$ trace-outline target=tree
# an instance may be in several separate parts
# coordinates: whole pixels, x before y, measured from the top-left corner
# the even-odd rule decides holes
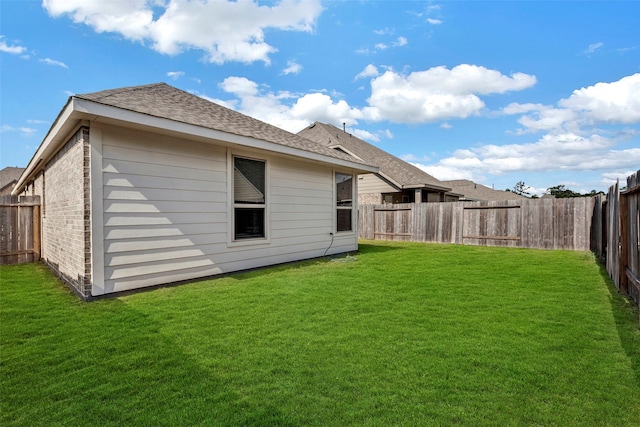
[[[528,190],[531,188],[522,181],[519,181],[514,187],[512,191],[516,194],[526,197],[531,197],[531,193]]]
[[[553,187],[549,187],[546,192],[552,195],[557,198],[585,197],[590,197],[594,196],[598,194],[603,194],[603,192],[597,192],[593,190],[589,193],[583,194],[573,191],[569,189],[564,185],[558,185]]]

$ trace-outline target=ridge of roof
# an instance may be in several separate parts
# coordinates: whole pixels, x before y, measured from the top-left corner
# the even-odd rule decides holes
[[[152,116],[198,126],[223,132],[262,140],[273,143],[364,165],[368,163],[344,153],[311,142],[307,139],[239,112],[220,105],[162,82],[151,84],[110,89],[97,92],[73,95],[75,98]]]
[[[352,152],[366,162],[379,168],[380,173],[393,180],[399,187],[408,186],[415,187],[419,185],[431,186],[441,189],[450,189],[446,184],[413,165],[394,156],[356,137],[349,133],[330,124],[316,122],[302,130],[297,134],[328,147],[344,146],[347,151]]]

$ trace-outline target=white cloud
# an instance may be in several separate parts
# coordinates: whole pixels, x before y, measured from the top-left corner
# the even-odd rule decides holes
[[[379,74],[377,67],[372,64],[368,64],[360,73],[355,76],[354,80],[358,80],[363,78],[372,77],[378,76]]]
[[[377,134],[361,129],[349,129],[346,131],[352,134],[356,137],[360,139],[372,142],[379,142],[381,137]]]
[[[439,19],[429,18],[427,18],[427,22],[432,25],[439,25],[443,23],[443,21]]]
[[[177,80],[185,75],[185,72],[181,71],[170,71],[172,72],[167,72],[167,76],[172,79],[175,80]]]
[[[405,37],[401,37],[403,36],[399,37],[396,40],[393,44],[394,47],[398,47],[407,45],[408,43],[408,39]]]
[[[246,78],[242,77],[237,77],[233,76],[225,79],[220,85],[221,89],[222,89],[226,92],[234,94],[242,98],[252,96],[256,96],[258,93],[258,84]]]
[[[63,68],[68,69],[68,66],[63,62],[49,58],[43,58],[45,59],[40,59],[40,61],[49,65],[56,66]]]
[[[439,126],[443,129],[447,129],[446,130],[454,128],[453,127],[453,126],[446,122],[444,123],[443,123]]]
[[[587,49],[584,50],[583,53],[588,54],[593,53],[597,50],[604,46],[604,43],[602,42],[598,42],[596,43],[590,44]]]
[[[557,106],[528,103],[528,104],[511,103],[500,111],[504,114],[523,114],[517,121],[524,127],[517,130],[517,134],[533,133],[543,131],[555,134],[570,132],[582,134],[591,127],[601,124],[607,124],[611,125],[640,123],[640,72],[611,83],[601,82],[591,86],[573,91],[570,97],[558,101]]]
[[[345,100],[335,100],[330,96],[320,91],[304,94],[293,94],[285,91],[281,92],[268,91],[268,88],[246,78],[233,76],[225,79],[220,85],[221,89],[237,97],[234,101],[223,101],[224,105],[261,120],[292,132],[297,132],[315,121],[337,124],[345,123],[349,126],[355,125],[363,116],[362,110],[351,107]],[[355,134],[360,130],[355,129],[351,132]]]
[[[0,133],[12,132],[16,132],[20,133],[25,136],[30,136],[34,135],[37,131],[37,129],[26,127],[14,127],[9,125],[3,124],[5,125],[0,126]]]
[[[471,179],[477,182],[485,181],[485,173],[497,176],[518,172],[582,171],[587,170],[606,173],[616,170],[630,170],[640,164],[640,148],[632,148],[619,150],[613,149],[618,141],[595,134],[585,137],[570,133],[558,135],[546,134],[534,143],[499,145],[488,144],[466,149],[456,150],[452,155],[433,164],[419,166],[424,170],[439,179]]]
[[[294,60],[291,60],[287,61],[287,66],[282,72],[284,75],[293,74],[297,75],[298,74],[302,71],[303,67],[295,61]]]
[[[479,114],[486,104],[477,96],[525,89],[532,86],[537,82],[535,76],[519,73],[506,76],[497,71],[474,65],[462,64],[451,69],[441,66],[405,75],[389,70],[371,81],[371,96],[368,100],[370,107],[366,109],[369,120],[388,120],[401,123],[422,123],[436,121],[454,117],[463,118]]]
[[[454,167],[438,165],[428,165],[416,162],[408,162],[411,164],[421,169],[439,180],[449,180],[468,179],[477,182],[482,180],[482,175],[476,175],[473,171],[466,169],[462,169]]]
[[[220,64],[229,61],[235,61],[248,63],[259,61],[270,63],[269,55],[278,49],[265,42],[265,29],[312,32],[317,19],[322,11],[321,0],[283,0],[272,6],[261,5],[251,0],[224,1],[220,0],[206,1],[168,0],[163,2],[151,0],[92,1],[78,0],[43,0],[43,6],[52,17],[67,15],[75,22],[91,26],[97,33],[108,32],[120,34],[127,39],[139,42],[150,41],[153,49],[164,54],[174,55],[190,49],[203,50],[207,61]]]
[[[371,95],[366,106],[360,107],[351,106],[337,95],[330,96],[321,90],[300,94],[270,91],[265,87],[244,77],[230,76],[219,85],[221,89],[235,96],[235,100],[224,102],[239,111],[290,131],[298,131],[314,121],[343,124],[353,127],[363,120],[371,122],[387,121],[405,123],[422,123],[451,118],[461,118],[480,113],[485,105],[478,95],[482,95],[523,89],[536,83],[535,77],[519,73],[506,76],[497,71],[470,65],[461,65],[448,70],[444,66],[404,75],[388,70],[380,76],[377,66],[369,64],[356,76],[355,80],[371,77]],[[367,135],[364,139],[393,138],[391,131]],[[365,131],[354,129],[353,133],[359,132],[363,136]],[[447,124],[443,124],[444,129],[452,128]]]
[[[385,28],[372,31],[377,35],[391,35],[395,33],[395,31],[393,28],[385,27]]]
[[[598,122],[619,123],[635,123],[640,122],[640,72],[623,78],[617,81],[609,83],[600,82],[592,86],[575,90],[570,97],[559,101],[560,106],[580,112],[586,117]]]
[[[10,46],[4,41],[5,37],[0,35],[0,52],[4,52],[6,53],[20,55],[25,53],[27,49],[25,47],[17,45]]]

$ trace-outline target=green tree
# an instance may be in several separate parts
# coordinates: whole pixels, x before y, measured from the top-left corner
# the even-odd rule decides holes
[[[512,191],[516,194],[526,197],[531,197],[531,193],[528,190],[531,188],[522,181],[519,181],[514,187]]]

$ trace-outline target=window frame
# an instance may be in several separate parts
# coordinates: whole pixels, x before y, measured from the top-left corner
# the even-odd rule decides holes
[[[228,150],[227,155],[228,201],[228,207],[227,236],[228,234],[227,244],[229,247],[253,245],[262,245],[270,243],[270,213],[269,204],[270,200],[269,189],[269,159],[252,153]],[[235,158],[244,159],[264,163],[264,203],[236,203],[235,198]],[[236,208],[263,209],[263,236],[236,238]]]
[[[333,177],[333,189],[334,193],[333,197],[334,203],[334,233],[339,234],[353,234],[356,227],[355,221],[357,214],[355,209],[357,201],[356,180],[356,174],[338,170],[334,170]],[[349,206],[339,205],[338,194],[338,175],[349,176],[351,177],[351,202]],[[339,230],[338,227],[339,222],[338,219],[338,212],[341,210],[350,210],[351,213],[350,230]]]

